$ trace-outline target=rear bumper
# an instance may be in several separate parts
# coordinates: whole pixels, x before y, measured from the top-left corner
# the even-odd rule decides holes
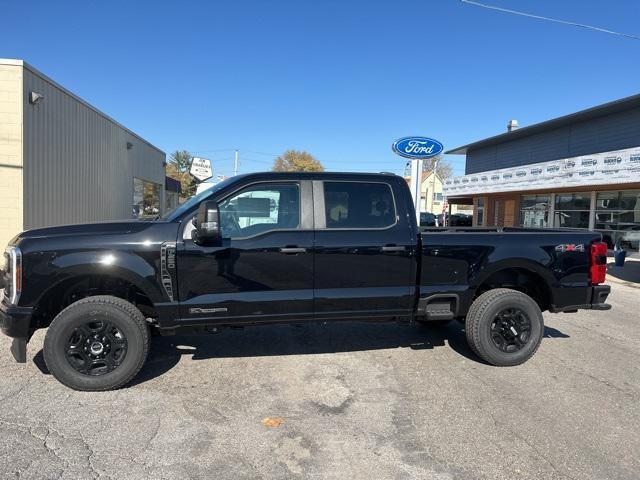
[[[605,303],[608,296],[610,294],[611,288],[609,285],[600,285],[593,287],[591,304],[593,309],[604,310],[610,310],[612,305]]]
[[[556,313],[563,312],[567,313],[576,311],[582,309],[603,310],[607,310],[611,309],[611,305],[606,303],[606,300],[612,288],[608,285],[595,285],[597,286],[589,287],[588,298],[589,303],[559,307],[552,309],[552,312]]]

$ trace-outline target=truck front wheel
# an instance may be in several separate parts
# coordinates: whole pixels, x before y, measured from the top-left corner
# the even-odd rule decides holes
[[[44,340],[44,359],[49,370],[58,381],[73,389],[83,391],[99,391],[115,389],[127,384],[138,373],[145,361],[149,350],[149,333],[145,318],[135,306],[128,302],[119,298],[110,296],[93,296],[75,302],[58,314],[49,327]]]
[[[496,366],[512,366],[522,364],[534,355],[540,345],[544,332],[544,325],[542,313],[537,303],[529,296],[521,292],[504,288],[500,288],[487,291],[478,297],[472,304],[466,317],[465,326],[467,340],[472,350],[485,361]]]

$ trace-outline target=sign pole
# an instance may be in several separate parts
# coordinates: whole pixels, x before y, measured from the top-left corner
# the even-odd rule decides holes
[[[411,173],[410,180],[411,178],[410,188],[416,212],[416,219],[419,226],[420,220],[420,216],[421,204],[420,206],[421,196],[421,173],[422,169],[423,161],[422,159],[415,159],[411,161]]]

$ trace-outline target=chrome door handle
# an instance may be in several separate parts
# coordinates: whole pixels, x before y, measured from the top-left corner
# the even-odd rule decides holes
[[[280,248],[280,252],[284,254],[295,254],[304,253],[308,252],[306,248],[298,247],[282,247],[284,248]]]

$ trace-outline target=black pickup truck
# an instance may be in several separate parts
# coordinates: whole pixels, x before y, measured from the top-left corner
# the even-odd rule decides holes
[[[2,269],[0,321],[3,333],[14,338],[11,351],[17,362],[26,362],[26,345],[36,329],[47,328],[43,353],[49,371],[64,384],[77,390],[106,390],[123,386],[137,374],[147,357],[151,333],[216,332],[222,327],[265,323],[349,320],[417,322],[436,325],[456,319],[464,322],[467,339],[476,355],[496,366],[518,365],[531,357],[540,345],[544,329],[542,311],[574,312],[580,309],[609,309],[605,302],[611,287],[604,285],[607,251],[599,233],[567,230],[439,228],[420,230],[406,180],[391,174],[311,173],[257,173],[231,177],[194,197],[163,218],[152,221],[130,221],[42,228],[21,233],[8,244]]]

